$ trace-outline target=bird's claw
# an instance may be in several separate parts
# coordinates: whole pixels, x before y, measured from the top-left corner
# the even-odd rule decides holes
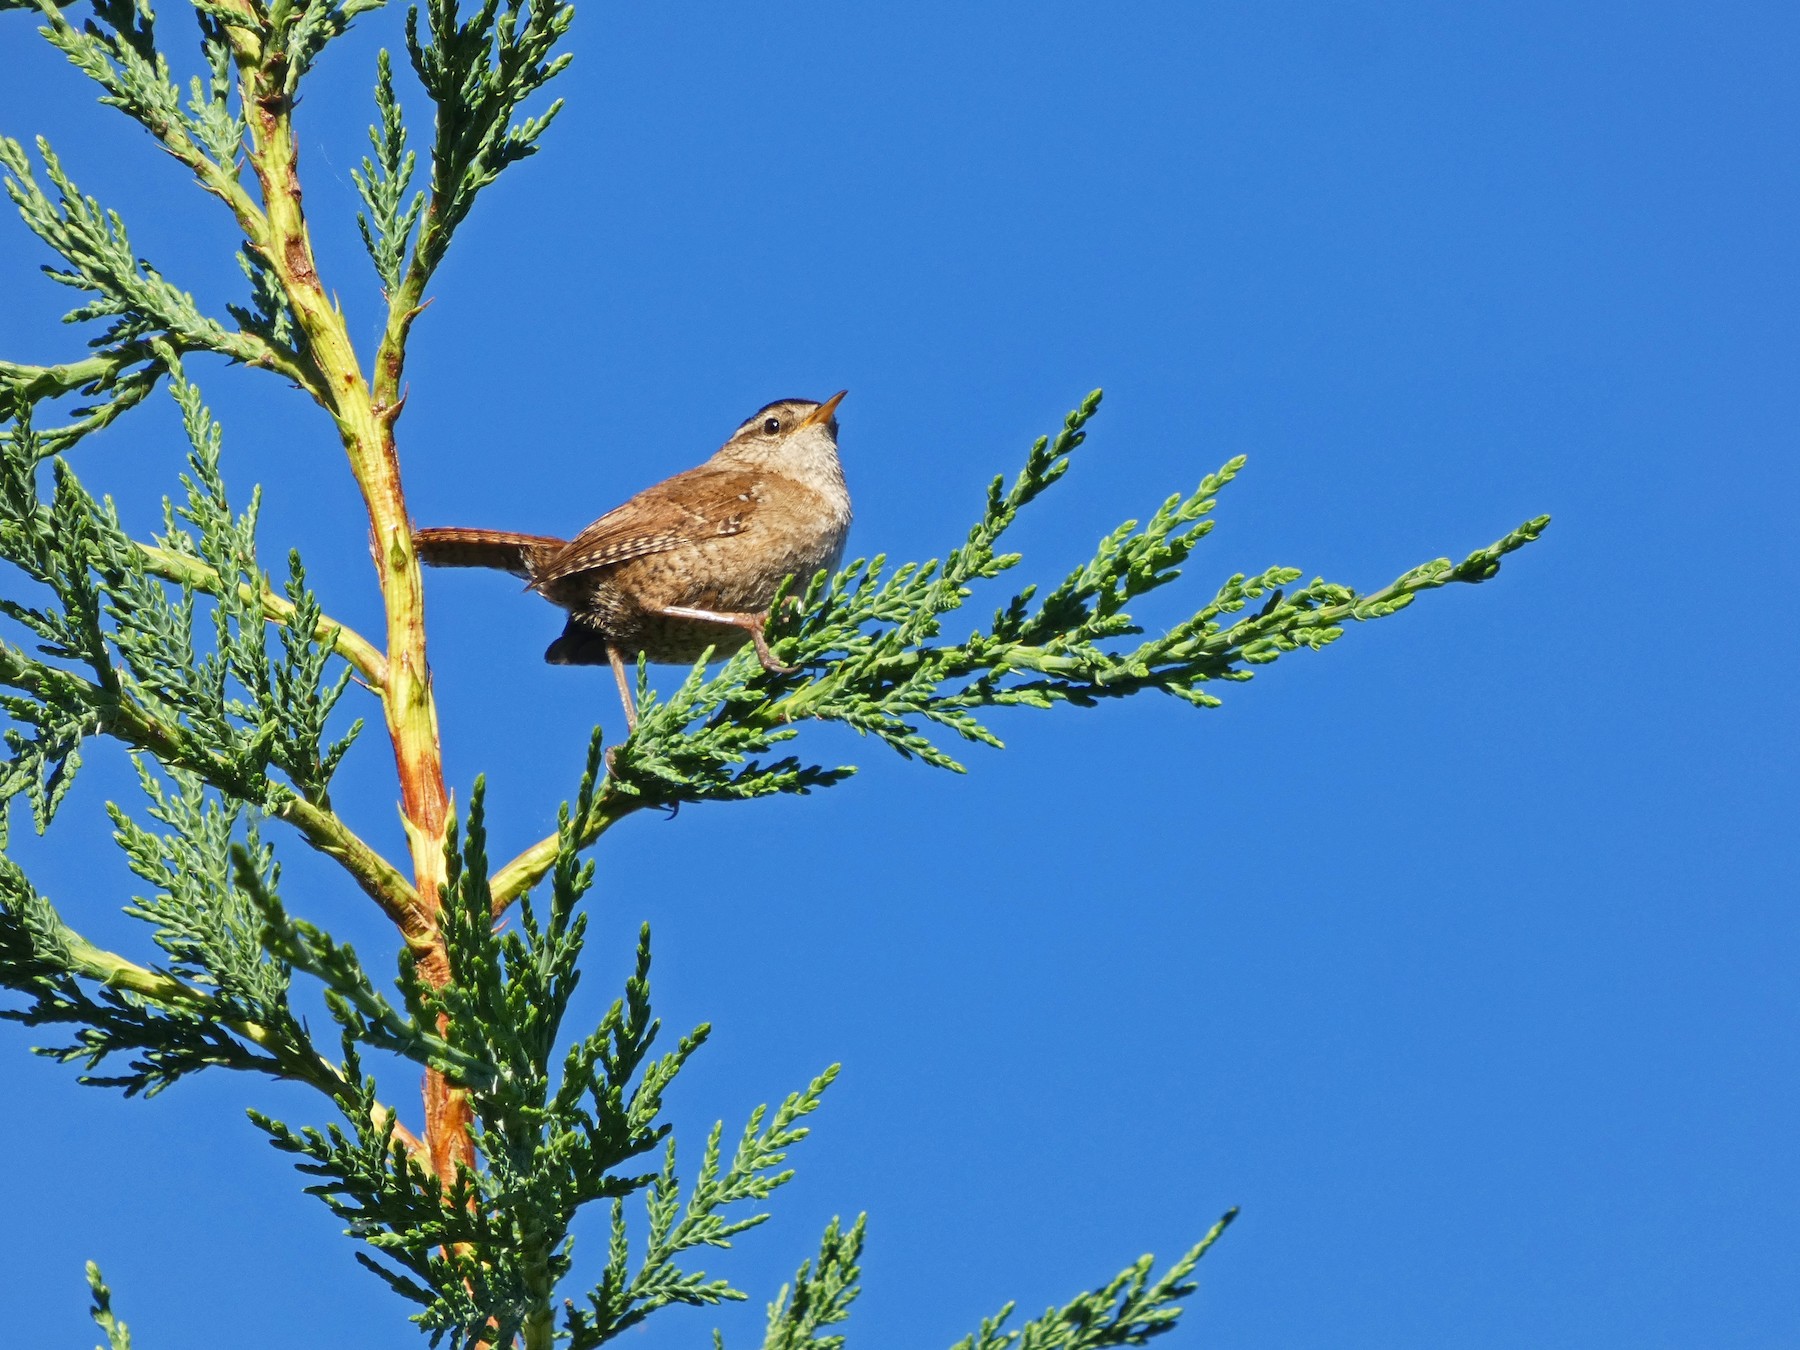
[[[802,667],[783,664],[774,657],[765,637],[759,629],[751,629],[751,634],[754,650],[763,669],[771,674],[790,675],[799,673]]]

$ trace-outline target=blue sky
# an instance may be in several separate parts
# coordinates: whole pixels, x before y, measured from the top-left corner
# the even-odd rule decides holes
[[[1036,1312],[1152,1250],[1171,1256],[1239,1204],[1173,1346],[1791,1346],[1799,1336],[1795,820],[1796,172],[1796,11],[1773,4],[1204,4],[851,6],[581,5],[547,148],[488,194],[462,233],[417,334],[401,441],[417,520],[564,532],[699,457],[768,398],[851,390],[840,414],[860,552],[933,557],[962,538],[986,485],[1096,384],[1108,395],[1076,470],[1018,530],[1028,575],[1056,578],[1103,533],[1240,452],[1251,459],[1161,622],[1230,573],[1282,562],[1366,588],[1549,511],[1554,527],[1489,585],[1441,592],[1321,654],[1290,657],[1204,714],[1167,700],[1000,718],[1007,751],[972,753],[966,778],[931,772],[827,727],[811,743],[866,770],[830,794],[630,821],[601,850],[592,961],[577,1022],[610,1000],[638,922],[654,924],[665,1022],[719,1028],[672,1102],[687,1139],[844,1062],[773,1221],[713,1265],[753,1293],[749,1306],[653,1321],[645,1345],[757,1344],[763,1305],[835,1214],[872,1213],[856,1346],[948,1346],[1008,1298]],[[312,1119],[300,1093],[213,1074],[145,1105],[82,1089],[5,1027],[0,1152],[12,1160],[0,1279],[16,1344],[85,1346],[80,1262],[100,1259],[142,1344],[408,1345],[400,1303],[354,1266],[335,1223],[241,1116],[247,1103]],[[587,728],[618,719],[609,678],[538,663],[560,619],[501,578],[430,578],[434,666],[453,781],[488,772],[498,852],[534,837],[574,781]],[[32,35],[26,15],[0,15],[0,131],[50,134],[80,184],[126,214],[137,249],[216,308],[237,295],[226,218]],[[361,523],[339,451],[320,414],[271,380],[204,366],[234,485],[268,484],[264,549],[299,545],[327,605],[360,627],[375,614]],[[370,14],[325,57],[302,106],[304,178],[323,271],[366,339],[378,313],[347,172],[361,155],[377,46],[399,46],[399,12]],[[99,806],[133,792],[120,764],[95,764],[49,841],[21,846],[36,880],[99,938],[135,944]],[[145,527],[181,456],[165,401],[79,451],[76,468]],[[18,223],[0,223],[0,354],[44,362],[80,349]],[[374,953],[386,938],[357,896],[289,849],[289,903]],[[339,804],[389,846],[398,834],[384,749],[370,738],[348,768]]]

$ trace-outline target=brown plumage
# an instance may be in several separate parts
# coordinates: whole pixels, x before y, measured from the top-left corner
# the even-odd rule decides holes
[[[635,713],[625,665],[641,653],[654,662],[692,663],[710,646],[723,655],[751,641],[765,668],[781,672],[764,639],[769,606],[781,582],[839,564],[852,514],[836,446],[838,394],[823,404],[798,399],[772,402],[745,421],[711,460],[646,489],[586,527],[572,539],[475,529],[429,528],[414,533],[420,560],[431,566],[489,568],[516,574],[571,615],[563,633],[544,654],[552,664],[611,664],[630,720]]]

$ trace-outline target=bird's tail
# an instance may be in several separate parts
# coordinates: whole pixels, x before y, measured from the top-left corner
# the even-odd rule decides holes
[[[440,527],[415,530],[413,537],[414,545],[422,562],[429,566],[481,568],[500,570],[528,579],[532,576],[535,564],[563,547],[565,540],[555,537],[490,530]]]

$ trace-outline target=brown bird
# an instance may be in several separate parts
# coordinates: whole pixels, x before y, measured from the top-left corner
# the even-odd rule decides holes
[[[630,726],[635,727],[634,699],[626,665],[641,654],[654,663],[693,663],[710,646],[723,656],[750,641],[765,670],[790,673],[770,652],[764,633],[775,592],[788,576],[807,580],[820,569],[837,568],[851,523],[851,505],[838,456],[836,408],[845,395],[842,390],[824,403],[792,399],[773,401],[746,420],[707,462],[644,490],[589,525],[572,539],[480,529],[430,528],[415,531],[414,546],[427,566],[491,568],[522,576],[536,592],[570,612],[564,632],[544,653],[550,664],[611,664]]]

